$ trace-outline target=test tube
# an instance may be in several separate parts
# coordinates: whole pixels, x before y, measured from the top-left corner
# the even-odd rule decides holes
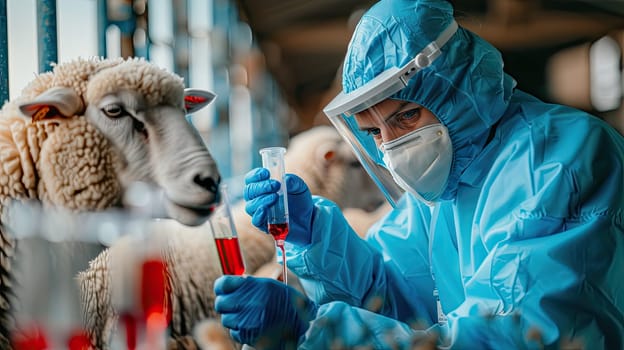
[[[245,270],[244,261],[241,253],[236,230],[231,212],[227,190],[227,186],[221,183],[220,187],[221,203],[214,211],[209,220],[213,234],[219,257],[223,273],[227,275],[242,275]]]
[[[287,191],[285,183],[285,178],[284,155],[287,150],[283,147],[268,147],[260,150],[260,154],[262,157],[262,165],[270,171],[271,178],[280,182],[281,186],[277,193],[278,199],[275,205],[270,208],[268,215],[268,231],[274,238],[277,246],[281,251],[282,255],[283,271],[282,279],[287,283],[286,262],[284,243],[289,230]]]

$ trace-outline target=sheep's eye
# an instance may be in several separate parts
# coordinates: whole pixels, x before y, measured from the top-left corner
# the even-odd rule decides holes
[[[361,163],[357,160],[353,160],[348,163],[349,167],[354,168],[359,168],[361,167]]]
[[[127,114],[123,108],[120,105],[116,104],[110,104],[108,105],[107,105],[102,108],[102,112],[111,118],[118,118],[123,116]]]

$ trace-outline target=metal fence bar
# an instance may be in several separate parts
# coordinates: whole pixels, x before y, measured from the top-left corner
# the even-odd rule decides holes
[[[8,59],[8,32],[7,9],[7,4],[6,0],[0,0],[0,85],[0,104],[2,104],[9,99],[9,88]]]
[[[175,0],[172,2],[173,28],[173,37],[174,41],[173,50],[173,54],[174,72],[183,77],[185,81],[189,81],[189,44],[188,21],[188,0]]]
[[[37,20],[38,54],[39,62],[39,73],[52,70],[51,64],[58,62],[57,37],[56,3],[56,0],[36,0]]]
[[[98,55],[101,57],[107,57],[107,47],[106,32],[109,25],[108,15],[107,0],[97,0],[97,16],[98,38]]]

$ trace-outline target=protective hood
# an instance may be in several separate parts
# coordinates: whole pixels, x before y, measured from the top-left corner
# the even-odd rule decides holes
[[[402,90],[395,94],[391,98],[417,103],[432,111],[448,129],[454,151],[452,164],[446,188],[440,199],[450,199],[454,197],[461,174],[483,149],[491,129],[505,113],[516,82],[503,71],[503,63],[500,52],[476,35],[460,27],[447,43],[441,55],[429,66],[419,71]],[[355,30],[346,55],[343,70],[343,93],[349,93],[361,87],[387,69],[394,67],[402,67],[426,46],[437,38],[453,20],[453,8],[449,2],[440,0],[382,0],[376,4],[363,16]]]

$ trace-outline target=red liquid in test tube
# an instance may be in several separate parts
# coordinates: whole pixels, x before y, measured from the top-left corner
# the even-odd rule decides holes
[[[282,256],[282,262],[283,268],[281,280],[287,284],[286,253],[285,254],[284,242],[289,230],[289,227],[287,223],[283,223],[279,224],[269,224],[268,229],[269,233],[274,237],[277,247],[281,250]]]
[[[223,273],[227,275],[242,275],[245,270],[243,259],[240,250],[238,239],[237,237],[233,237],[229,238],[215,238],[215,241],[218,252]]]
[[[221,202],[209,218],[209,222],[212,232],[222,268],[223,274],[228,275],[242,275],[245,270],[244,260],[240,248],[237,233],[231,213],[229,202],[229,196],[227,192],[227,185],[221,184],[219,189],[221,197]]]
[[[143,262],[141,278],[141,294],[140,294],[142,310],[147,326],[166,329],[168,323],[171,319],[172,315],[170,295],[170,290],[167,277],[167,267],[165,262],[160,259],[148,259]]]
[[[288,223],[281,223],[277,224],[268,224],[268,229],[269,233],[273,236],[276,242],[279,241],[283,241],[285,240],[288,233],[289,229]]]

